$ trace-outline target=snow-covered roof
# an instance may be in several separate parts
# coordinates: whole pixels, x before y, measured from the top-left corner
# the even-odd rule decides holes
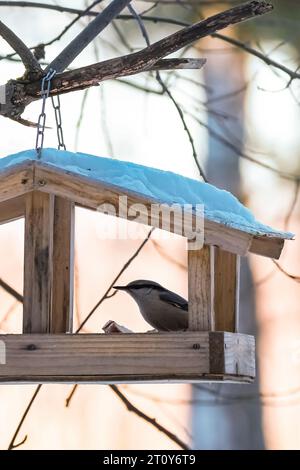
[[[155,200],[169,204],[175,203],[182,204],[204,204],[206,218],[255,235],[266,234],[278,235],[287,238],[293,238],[293,234],[276,230],[256,220],[252,212],[239,202],[237,198],[227,191],[221,190],[210,184],[205,183],[170,172],[144,166],[129,162],[109,158],[99,157],[81,153],[75,153],[51,149],[43,149],[41,161],[53,166],[64,169],[73,173],[89,177],[99,181],[132,191]],[[37,160],[36,150],[28,150],[0,159],[0,170],[28,160]]]
[[[179,175],[174,173],[115,159],[99,157],[81,153],[75,153],[48,148],[42,150],[42,156],[39,161],[35,150],[28,150],[0,159],[0,172],[14,166],[27,162],[37,161],[50,167],[65,171],[71,174],[81,176],[100,183],[117,188],[119,191],[132,192],[150,200],[170,204],[204,204],[205,220],[213,221],[229,228],[235,229],[256,236],[260,236],[285,239],[293,239],[293,233],[276,230],[256,220],[252,212],[239,202],[237,198],[227,191],[218,189],[212,185]]]

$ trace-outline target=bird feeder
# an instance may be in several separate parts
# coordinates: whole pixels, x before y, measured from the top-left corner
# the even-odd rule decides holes
[[[40,160],[33,149],[0,160],[0,224],[25,217],[23,334],[0,335],[0,343],[5,350],[5,361],[0,361],[0,381],[7,383],[66,383],[70,382],[101,383],[226,381],[231,382],[251,382],[255,376],[255,338],[238,332],[240,256],[245,256],[249,252],[272,258],[279,258],[285,240],[293,237],[289,234],[275,231],[258,223],[249,216],[246,224],[240,223],[242,210],[247,211],[234,197],[211,186],[169,173],[119,161],[44,148]],[[72,334],[72,319],[74,244],[74,206],[97,210],[104,204],[111,204],[117,207],[120,196],[127,196],[128,205],[141,204],[147,208],[158,202],[170,204],[184,187],[205,196],[204,233],[204,247],[188,251],[189,315],[189,330],[182,332],[133,333],[127,334]],[[225,219],[221,217],[220,201],[228,205]],[[162,227],[161,216],[151,220],[151,226]],[[169,230],[179,234],[175,222]],[[119,207],[118,217],[127,217],[122,212]]]

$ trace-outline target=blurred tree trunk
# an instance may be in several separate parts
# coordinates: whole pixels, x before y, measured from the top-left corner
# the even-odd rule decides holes
[[[264,444],[261,421],[261,409],[259,401],[237,400],[222,405],[222,399],[218,399],[219,403],[215,404],[216,396],[200,388],[193,387],[193,399],[206,401],[211,399],[212,405],[198,403],[192,406],[192,422],[194,441],[193,447],[197,449],[264,449]],[[204,70],[206,84],[212,89],[212,93],[207,95],[209,100],[242,89],[244,84],[244,67],[242,55],[236,51],[231,52],[229,48],[228,51],[209,54],[207,64]],[[230,150],[213,138],[209,136],[209,152],[206,170],[209,181],[219,187],[230,191],[243,200],[241,189],[239,166],[239,158]],[[209,109],[224,114],[228,114],[234,118],[221,119],[214,114],[208,113],[208,124],[211,129],[224,134],[229,141],[234,143],[238,148],[242,149],[244,137],[244,110],[244,91],[229,98],[218,100],[213,100],[208,105]],[[256,329],[255,314],[254,289],[251,272],[247,260],[243,258],[241,267],[240,332],[255,334]],[[252,385],[239,385],[221,384],[205,385],[205,388],[221,395],[232,395],[241,397],[258,393],[259,388],[257,382]],[[206,45],[213,48],[217,45],[216,40],[208,40]],[[219,46],[224,50],[224,44]]]

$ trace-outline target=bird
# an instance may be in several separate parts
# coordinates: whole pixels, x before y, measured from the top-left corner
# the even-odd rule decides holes
[[[156,282],[149,280],[135,280],[124,286],[116,285],[112,286],[117,290],[124,291],[130,295],[137,303],[141,314],[146,322],[159,331],[185,331],[188,327],[188,301],[177,294],[165,288]]]

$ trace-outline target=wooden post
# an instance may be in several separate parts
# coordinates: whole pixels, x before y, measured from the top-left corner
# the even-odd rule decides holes
[[[54,196],[44,193],[34,191],[26,195],[25,216],[25,238],[24,261],[24,295],[23,318],[23,333],[46,333],[50,331],[51,298],[52,284],[52,263],[53,241],[53,228]]]
[[[215,322],[215,327],[216,331],[238,332],[238,318],[239,296],[239,283],[240,257],[232,253],[216,248],[215,251],[215,291],[214,300]]]
[[[214,312],[214,303],[213,299],[214,291],[214,247],[204,245],[201,250],[188,250],[188,272],[189,294],[189,330],[196,331],[212,331],[215,329]]]
[[[53,240],[53,279],[51,324],[50,329],[51,333],[64,333],[72,331],[73,295],[74,271],[74,217],[75,207],[74,203],[66,199],[56,196],[54,202],[54,217]]]

